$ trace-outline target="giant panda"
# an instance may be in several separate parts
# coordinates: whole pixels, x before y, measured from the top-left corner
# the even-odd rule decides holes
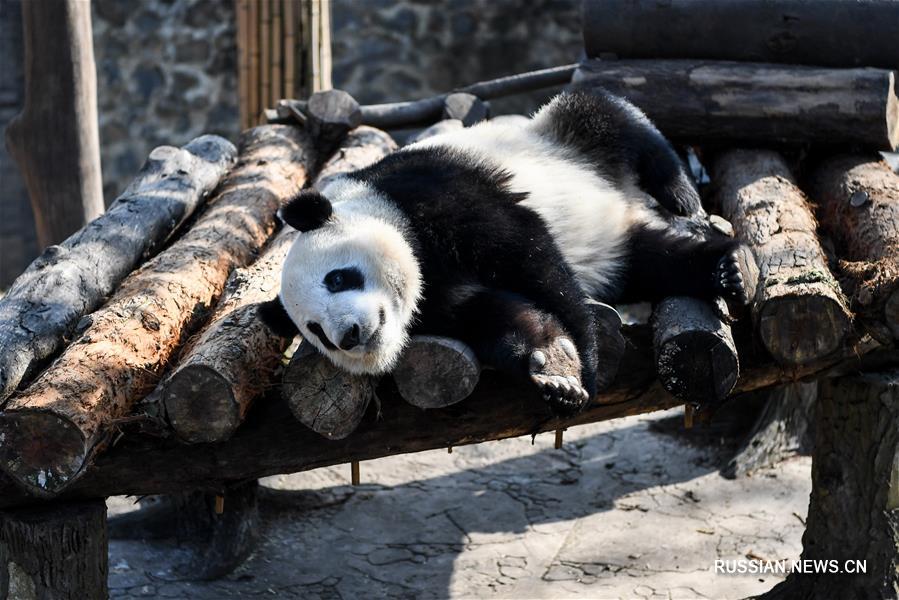
[[[261,308],[262,317],[275,330],[289,336],[298,332],[339,367],[354,373],[382,374],[392,369],[411,333],[452,336],[468,344],[484,364],[531,380],[557,415],[578,412],[596,392],[597,336],[586,299],[614,302],[650,301],[673,295],[726,298],[737,303],[747,303],[752,256],[742,244],[709,228],[695,185],[671,145],[636,106],[608,93],[559,94],[523,125],[490,121],[411,144],[366,168],[337,178],[318,191],[305,190],[281,209],[283,221],[300,231],[284,262],[280,295]]]

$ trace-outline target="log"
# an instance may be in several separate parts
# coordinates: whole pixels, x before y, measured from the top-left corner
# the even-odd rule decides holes
[[[599,339],[596,381],[597,390],[602,391],[612,385],[618,373],[620,363],[625,350],[625,339],[621,333],[622,325],[622,318],[616,309],[610,305],[592,300],[588,300],[592,315],[597,328],[597,335]]]
[[[837,254],[841,259],[838,270],[838,277],[851,302],[851,308],[870,333],[884,343],[899,339],[899,177],[876,155],[844,155],[830,158],[818,165],[809,177],[807,189],[818,207],[817,213],[823,229],[835,244]]]
[[[786,580],[761,597],[765,599],[866,598],[896,598],[899,593],[899,373],[894,369],[885,372],[855,375],[824,381],[817,406],[815,444],[812,465],[812,488],[801,560],[836,561],[841,569],[849,561],[865,561],[865,571],[850,575],[812,573],[790,574]]]
[[[379,386],[380,412],[369,411],[354,434],[342,440],[326,440],[296,420],[285,403],[273,392],[249,413],[247,420],[227,443],[185,445],[176,439],[134,434],[124,436],[111,450],[99,456],[80,478],[62,492],[58,499],[67,499],[183,492],[194,489],[219,491],[224,482],[246,480],[405,453],[514,437],[664,409],[681,404],[661,387],[653,371],[652,333],[643,326],[625,328],[626,349],[615,383],[580,415],[564,420],[553,419],[539,393],[529,384],[508,379],[495,371],[485,371],[475,392],[468,399],[445,409],[424,412],[401,399],[388,385]],[[874,368],[899,360],[897,350],[876,350],[876,344],[863,344],[816,362],[788,369],[755,356],[742,357],[746,366],[734,392],[738,393],[782,385],[788,382]],[[35,504],[37,498],[0,473],[0,509]]]
[[[231,143],[217,136],[201,136],[180,149],[164,146],[154,149],[136,178],[104,214],[57,246],[48,247],[12,285],[0,302],[0,403],[4,400],[66,343],[82,316],[96,309],[130,272],[144,259],[162,247],[172,234],[202,203],[234,161],[237,151]]]
[[[313,93],[305,107],[305,115],[310,133],[316,141],[317,145],[322,145],[327,149],[332,149],[343,140],[349,131],[360,125],[362,116],[358,102],[346,92],[341,90],[329,90]]]
[[[729,324],[724,323],[710,303],[698,299],[686,297],[671,297],[664,300],[655,307],[652,318],[656,367],[660,381],[664,388],[675,397],[695,407],[722,402],[735,387],[739,374],[740,368],[737,350]]]
[[[85,502],[39,506],[0,512],[0,598],[25,599],[81,600],[89,598],[108,598],[108,546],[105,502],[101,500],[90,500]]]
[[[94,62],[90,4],[77,0],[58,0],[54,2],[26,2],[21,5],[25,52],[25,98],[23,111],[10,122],[6,129],[7,147],[22,173],[33,209],[39,244],[43,247],[58,243],[101,214],[104,209],[100,161],[96,90],[96,70]]]
[[[583,30],[586,53],[590,58],[612,54],[622,58],[674,58],[717,59],[846,67],[876,66],[888,69],[899,69],[899,55],[896,51],[895,40],[899,39],[899,4],[890,0],[866,0],[859,2],[847,2],[843,0],[747,0],[670,0],[604,0],[600,2],[588,0],[583,3]]]
[[[488,105],[476,96],[472,94],[463,92],[449,94],[444,100],[443,113],[443,119],[456,119],[461,121],[465,127],[469,127],[488,118],[489,114]]]
[[[833,69],[753,63],[716,62],[692,60],[591,60],[582,64],[574,75],[570,89],[587,91],[600,87],[624,97],[643,110],[665,135],[672,139],[693,142],[720,142],[732,146],[737,142],[838,145],[855,144],[878,150],[893,150],[899,145],[899,102],[896,95],[894,72],[880,69]]]
[[[813,361],[839,349],[850,330],[850,319],[845,298],[828,267],[828,263],[816,234],[816,223],[806,198],[796,185],[788,167],[780,155],[771,151],[732,150],[724,153],[713,160],[710,170],[713,189],[712,201],[722,215],[732,223],[737,236],[747,242],[755,254],[760,270],[759,281],[753,305],[753,315],[762,343],[775,360],[785,365],[797,365]]]
[[[413,101],[361,106],[363,124],[385,129],[426,127],[440,120],[443,113],[445,101],[449,93]],[[577,65],[572,64],[514,75],[476,83],[455,90],[473,95],[483,100],[488,100],[536,90],[561,86],[569,83]]]
[[[275,212],[283,199],[297,192],[306,179],[297,172],[291,181],[274,177],[265,161],[288,145],[295,161],[304,165],[313,159],[304,137],[291,127],[267,126],[253,129],[240,136],[241,160],[223,184],[215,202],[184,236],[126,279],[109,302],[91,316],[92,322],[80,337],[26,390],[11,398],[0,417],[0,467],[20,484],[37,494],[52,495],[71,483],[114,433],[116,420],[126,416],[137,401],[153,389],[176,349],[201,321],[221,291],[232,268],[247,264],[271,235],[276,225]]]
[[[328,439],[335,440],[344,439],[354,431],[361,421],[370,401],[373,397],[378,378],[370,375],[352,374],[337,367],[326,357],[305,344],[305,350],[295,353],[285,371],[282,383],[282,395],[297,420],[313,431]]]
[[[422,409],[442,408],[460,402],[472,393],[480,378],[481,366],[472,349],[458,340],[436,336],[414,336],[392,373],[392,377],[400,395],[412,405]]]
[[[274,238],[258,261],[248,267],[235,270],[227,282],[223,296],[207,326],[182,352],[177,367],[156,389],[163,402],[169,423],[181,440],[192,443],[227,440],[243,420],[251,404],[272,382],[274,372],[287,345],[286,340],[273,334],[257,317],[258,306],[276,295],[280,285],[280,274],[284,259],[297,234],[292,228],[285,228]],[[342,173],[362,168],[378,160],[396,147],[390,135],[364,126],[352,132],[318,174],[318,184]],[[267,171],[270,177],[294,178],[304,168],[302,163],[293,162],[290,151],[273,149],[280,157],[270,156]]]

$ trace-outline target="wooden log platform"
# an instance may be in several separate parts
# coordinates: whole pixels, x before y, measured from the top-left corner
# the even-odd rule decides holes
[[[768,145],[775,143],[798,145],[812,143],[827,145],[851,144],[889,152],[899,146],[899,102],[895,85],[896,74],[892,71],[872,68],[834,69],[814,67],[684,59],[680,60],[588,60],[575,71],[570,89],[583,90],[600,87],[627,98],[644,111],[667,137],[692,143],[734,144],[746,141]]]
[[[180,438],[188,442],[209,442],[227,440],[243,419],[252,402],[272,383],[272,375],[286,347],[286,341],[271,332],[256,316],[259,304],[273,298],[280,287],[281,265],[298,232],[288,227],[278,233],[255,263],[245,268],[237,269],[230,277],[224,294],[209,323],[181,354],[179,362],[172,373],[156,388],[163,402],[169,423]],[[368,127],[362,127],[352,131],[319,172],[316,184],[321,185],[335,176],[367,166],[396,148],[396,144],[388,134]],[[287,171],[303,167],[285,165]]]
[[[827,260],[816,233],[816,223],[805,196],[797,186],[783,158],[777,152],[757,150],[732,150],[715,157],[710,168],[713,190],[711,197],[714,206],[733,224],[737,237],[746,241],[755,253],[760,272],[753,312],[760,339],[770,354],[780,363],[796,365],[814,361],[839,349],[850,332],[851,322],[845,299],[839,286],[829,269]]]
[[[837,275],[844,290],[851,300],[851,308],[865,325],[865,329],[884,343],[899,339],[899,178],[879,156],[871,154],[835,156],[820,162],[808,177],[807,189],[818,208],[817,213],[823,230],[836,245],[836,253],[840,258]]]
[[[0,416],[0,468],[35,494],[52,494],[70,484],[110,439],[118,419],[128,416],[135,403],[152,390],[176,349],[197,326],[221,292],[232,268],[248,264],[275,229],[275,213],[284,198],[297,192],[305,181],[305,170],[295,171],[290,179],[280,179],[266,163],[287,150],[298,166],[313,160],[306,138],[288,126],[265,126],[245,132],[240,143],[241,160],[223,184],[216,200],[184,236],[126,279],[106,306],[91,315],[91,322],[78,339],[27,389],[11,398]]]
[[[168,146],[154,149],[135,179],[105,213],[58,245],[48,247],[12,285],[0,302],[0,403],[45,363],[48,358],[59,351],[75,329],[82,316],[97,308],[141,261],[158,250],[178,227],[199,207],[235,160],[237,151],[231,143],[217,136],[201,136],[180,149]]]
[[[626,348],[616,381],[579,415],[566,420],[553,419],[539,393],[532,386],[507,379],[494,371],[485,371],[472,396],[449,408],[423,411],[402,399],[386,378],[377,389],[381,411],[369,408],[356,432],[342,440],[326,440],[294,418],[285,402],[273,391],[249,413],[246,421],[226,443],[186,445],[173,438],[158,438],[131,432],[105,453],[99,455],[77,480],[57,494],[58,499],[71,499],[181,492],[193,489],[215,491],[232,482],[405,453],[525,435],[670,408],[683,403],[666,392],[655,375],[651,330],[646,326],[628,326],[623,330]],[[772,387],[788,382],[879,367],[899,361],[899,353],[866,343],[807,364],[784,368],[765,357],[747,355],[734,394]],[[0,478],[0,509],[34,504],[39,498],[31,488],[25,489],[4,474]]]

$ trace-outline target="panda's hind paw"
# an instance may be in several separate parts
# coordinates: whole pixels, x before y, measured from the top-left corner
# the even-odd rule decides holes
[[[716,290],[727,299],[732,300],[744,305],[749,303],[754,296],[758,277],[758,269],[749,248],[741,245],[726,254],[719,260],[714,277]]]
[[[540,389],[552,412],[559,416],[568,416],[578,413],[590,398],[580,379],[581,365],[575,345],[568,338],[558,337],[545,347],[533,350],[529,358],[529,374],[531,379]]]

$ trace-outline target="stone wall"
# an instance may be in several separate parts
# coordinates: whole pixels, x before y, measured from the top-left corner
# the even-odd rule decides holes
[[[239,132],[238,120],[234,0],[93,0],[93,31],[98,80],[98,102],[104,195],[109,204],[129,182],[153,147],[163,144],[180,145],[203,133],[216,133],[235,140]],[[580,0],[332,0],[333,83],[366,103],[414,99],[487,78],[572,62],[581,53]],[[33,235],[22,236],[17,232],[34,230],[26,198],[5,176],[0,224],[0,290],[36,253]],[[539,94],[493,102],[494,113],[531,111],[549,94]],[[13,30],[21,27],[17,11],[4,10],[0,12],[0,26]],[[22,0],[0,0],[4,9]],[[3,58],[21,56],[4,48]],[[19,109],[10,105],[5,114],[14,114]]]

